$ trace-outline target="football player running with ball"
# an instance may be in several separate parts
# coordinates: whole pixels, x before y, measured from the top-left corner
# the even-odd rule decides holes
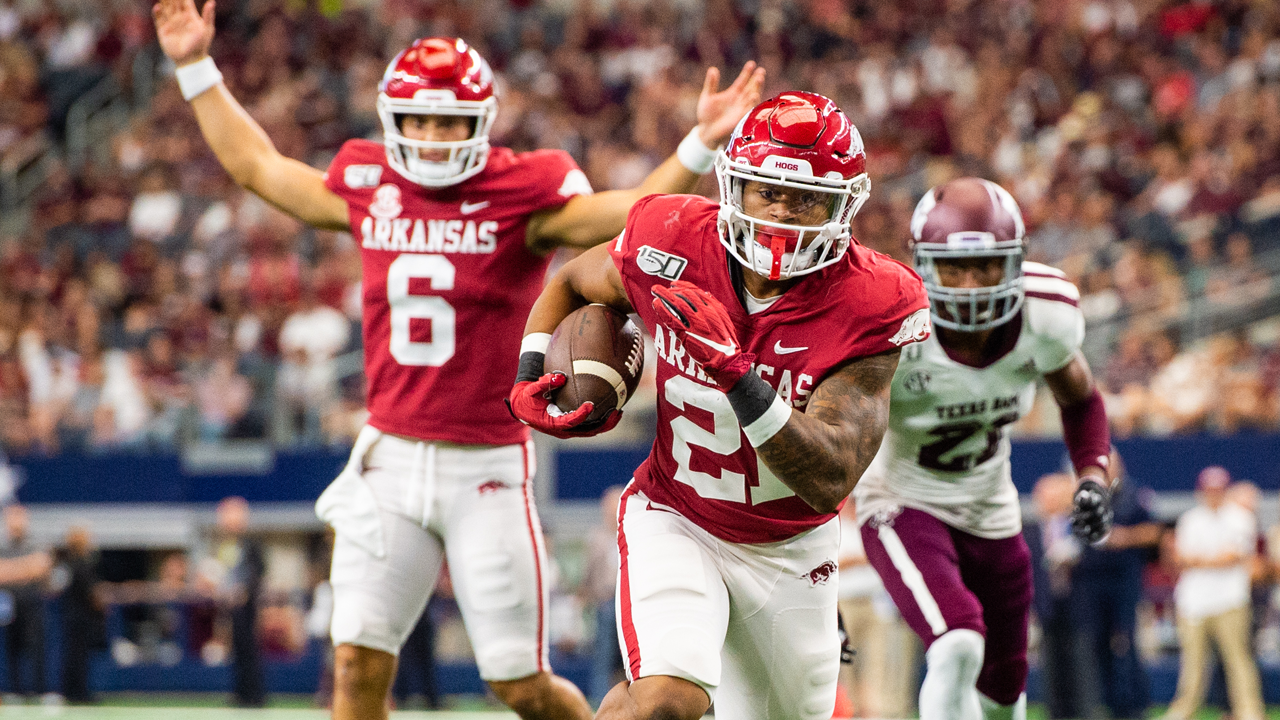
[[[578,688],[551,673],[548,663],[545,552],[529,481],[533,471],[529,432],[503,406],[505,380],[515,373],[521,325],[543,285],[549,252],[559,246],[588,247],[617,235],[633,202],[653,192],[687,192],[714,161],[714,148],[757,101],[764,73],[749,63],[732,87],[717,93],[718,73],[710,69],[698,106],[699,127],[635,190],[595,193],[567,153],[551,150],[519,154],[488,143],[497,108],[493,74],[479,54],[458,38],[421,39],[390,61],[377,101],[385,142],[347,141],[325,173],[282,155],[228,91],[207,52],[214,33],[212,0],[199,13],[191,0],[162,0],[153,9],[161,47],[177,66],[177,79],[211,149],[235,181],[283,210],[321,229],[350,229],[361,249],[364,347],[370,418],[357,440],[348,466],[317,502],[317,511],[336,531],[333,566],[335,669],[334,718],[383,718],[397,653],[421,614],[445,558],[481,675],[501,700],[524,718],[584,719],[591,711]]]
[[[928,292],[935,335],[904,350],[893,380],[889,428],[880,451],[854,492],[866,552],[904,618],[926,645],[927,670],[918,701],[922,720],[975,720],[979,718],[1024,718],[1028,615],[1032,597],[1032,567],[1022,534],[1018,494],[1010,478],[1008,427],[1030,409],[1037,380],[1043,377],[1060,407],[1066,444],[1079,479],[1072,518],[1073,531],[1084,541],[1097,542],[1107,534],[1110,522],[1107,462],[1109,437],[1103,402],[1080,350],[1084,329],[1076,288],[1053,268],[1024,261],[1024,223],[1016,202],[1004,188],[983,179],[961,178],[930,190],[918,204],[911,221],[913,260]]]
[[[739,720],[774,718],[828,720],[834,710],[840,655],[837,625],[838,510],[876,452],[887,424],[890,384],[901,347],[929,336],[927,301],[921,282],[908,268],[853,241],[848,222],[870,194],[865,155],[858,131],[832,101],[819,95],[788,91],[750,111],[716,161],[722,204],[694,196],[653,196],[634,205],[622,236],[569,262],[546,287],[529,317],[511,404],[516,415],[535,428],[569,435],[583,419],[582,409],[557,416],[546,395],[565,378],[542,372],[549,335],[570,312],[592,301],[639,315],[654,336],[657,354],[658,424],[655,445],[625,491],[619,509],[619,635],[629,680],[608,692],[597,718],[697,720],[715,700],[717,716]]]

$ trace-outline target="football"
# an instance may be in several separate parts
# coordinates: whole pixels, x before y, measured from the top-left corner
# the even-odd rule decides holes
[[[627,316],[605,305],[593,304],[578,309],[563,320],[553,334],[545,356],[545,372],[562,372],[567,378],[566,384],[556,392],[555,403],[562,411],[571,412],[589,400],[595,407],[584,423],[588,428],[603,421],[612,410],[621,408],[636,390],[643,370],[644,342],[641,331]]]

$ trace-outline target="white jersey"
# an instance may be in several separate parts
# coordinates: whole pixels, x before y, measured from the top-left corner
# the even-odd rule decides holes
[[[1060,271],[1039,263],[1023,263],[1025,301],[1019,317],[1012,321],[1022,323],[1014,348],[984,368],[972,367],[953,360],[940,345],[936,335],[903,349],[891,389],[891,410],[888,428],[880,450],[855,489],[859,524],[878,513],[892,513],[902,505],[927,512],[953,527],[983,538],[1006,538],[1022,532],[1018,495],[1011,478],[1009,427],[1031,409],[1037,378],[1065,367],[1083,343],[1084,319],[1078,308],[1078,291]]]

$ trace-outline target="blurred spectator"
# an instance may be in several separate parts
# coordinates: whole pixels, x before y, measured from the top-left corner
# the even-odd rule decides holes
[[[1074,568],[1080,557],[1081,545],[1070,531],[1070,517],[1075,481],[1069,474],[1058,473],[1040,477],[1033,490],[1035,516],[1024,523],[1023,534],[1031,554],[1034,592],[1033,608],[1041,630],[1040,655],[1045,703],[1049,717],[1055,719],[1092,717],[1095,709],[1090,702],[1094,699],[1081,688],[1079,669],[1086,660],[1082,636],[1074,625],[1071,598]]]
[[[616,587],[619,563],[617,532],[618,507],[623,489],[622,485],[606,488],[600,499],[600,523],[591,529],[587,540],[588,546],[585,575],[580,588],[583,605],[595,614],[595,628],[591,652],[591,672],[588,685],[585,689],[588,700],[594,705],[598,705],[609,690],[625,677],[616,624]]]
[[[332,551],[331,546],[333,541],[332,530],[327,530],[323,538],[325,551],[322,556],[314,559],[309,565],[310,580],[313,587],[310,606],[305,619],[305,629],[312,646],[317,647],[323,659],[320,675],[314,700],[315,706],[328,708],[331,704],[333,692],[333,669],[334,665],[333,648],[330,638],[330,627],[333,610],[333,591],[328,579]]]
[[[301,11],[283,0],[260,0],[251,11],[223,9],[213,52],[229,85],[289,157],[324,167],[341,138],[378,135],[375,101],[381,67],[414,36],[461,32],[491,61],[503,87],[503,107],[491,135],[516,151],[545,147],[569,150],[599,189],[629,185],[672,149],[694,114],[700,67],[758,59],[769,69],[768,94],[795,87],[827,93],[859,122],[876,191],[853,223],[859,241],[902,260],[904,224],[923,189],[960,173],[987,176],[1012,189],[1026,214],[1032,258],[1059,264],[1080,287],[1097,369],[1118,343],[1124,372],[1106,376],[1119,434],[1275,429],[1280,422],[1271,385],[1256,412],[1206,410],[1197,364],[1148,360],[1135,372],[1127,328],[1170,334],[1188,355],[1207,331],[1233,329],[1274,297],[1280,247],[1280,9],[1273,3],[1023,2],[1014,13],[998,3],[919,3],[908,12],[856,3],[582,3],[533,0],[474,14],[466,4],[355,3],[336,14]],[[149,18],[127,2],[92,8],[19,3],[0,7],[0,158],[15,163],[66,140],[68,109],[103,78],[128,87],[134,113],[88,152],[84,165],[57,163],[29,202],[0,222],[0,445],[12,452],[139,450],[220,435],[349,442],[362,410],[358,386],[341,384],[321,358],[281,345],[288,318],[309,314],[308,285],[323,307],[359,301],[359,271],[346,234],[310,232],[234,186],[213,162],[173,82],[150,80]],[[242,418],[196,393],[226,376],[222,355],[231,353],[253,396]],[[168,364],[149,340],[154,332],[168,336],[175,362]],[[1247,369],[1232,381],[1253,382],[1259,372]],[[1192,323],[1185,312],[1192,307],[1209,321]]]
[[[74,704],[89,704],[96,700],[88,682],[90,661],[94,651],[106,649],[105,623],[100,600],[95,591],[97,585],[96,560],[88,530],[83,527],[73,527],[67,534],[64,562],[69,575],[69,581],[62,595],[62,694],[67,702]]]
[[[1245,509],[1224,500],[1231,476],[1221,467],[1204,468],[1197,480],[1197,505],[1180,517],[1177,527],[1177,555],[1182,572],[1175,589],[1181,654],[1178,690],[1166,717],[1184,720],[1193,717],[1203,702],[1208,686],[1206,674],[1209,641],[1216,647],[1226,674],[1233,716],[1239,720],[1261,720],[1264,716],[1257,665],[1250,648],[1250,565],[1256,550],[1256,528],[1254,519]]]
[[[1085,545],[1072,574],[1072,619],[1083,637],[1085,661],[1081,668],[1083,684],[1096,701],[1105,705],[1111,718],[1143,718],[1149,702],[1149,682],[1137,645],[1137,611],[1143,596],[1143,571],[1151,549],[1158,544],[1163,528],[1153,520],[1148,504],[1150,493],[1132,478],[1118,453],[1112,452],[1110,465],[1113,476],[1112,504],[1114,516],[1111,534],[1098,546]]]
[[[1235,481],[1228,486],[1224,500],[1245,510],[1254,519],[1257,532],[1255,538],[1255,553],[1248,564],[1250,583],[1250,625],[1248,634],[1250,655],[1260,660],[1258,637],[1263,624],[1267,621],[1272,585],[1266,533],[1257,524],[1261,492],[1257,485],[1249,481]],[[1224,666],[1220,662],[1214,669],[1206,697],[1209,703],[1222,707],[1227,707],[1229,700]]]
[[[47,689],[45,672],[46,652],[46,635],[44,605],[44,590],[48,575],[47,571],[39,577],[28,581],[5,585],[5,590],[12,598],[12,616],[6,636],[6,646],[9,674],[10,692],[26,696],[44,695]],[[4,507],[3,513],[7,543],[0,552],[0,558],[11,559],[43,554],[43,550],[33,545],[29,538],[29,513],[25,507],[15,504]],[[23,679],[28,661],[31,667],[31,685],[27,684]]]
[[[249,380],[236,371],[235,356],[228,354],[216,358],[209,373],[198,380],[195,390],[196,402],[199,414],[199,436],[202,441],[215,442],[236,435],[237,426],[248,414],[252,397],[252,388]]]
[[[216,586],[220,602],[231,617],[231,655],[233,671],[233,702],[238,707],[264,707],[266,699],[265,682],[257,629],[265,563],[261,545],[247,534],[250,512],[248,503],[241,497],[227,497],[217,505],[217,543],[213,557],[201,566],[207,582]]]
[[[320,303],[313,286],[303,290],[301,306],[286,319],[280,331],[279,346],[284,360],[277,380],[282,412],[287,426],[286,437],[301,436],[304,442],[319,443],[322,416],[337,398],[337,382],[333,360],[347,345],[350,339],[351,327],[346,317],[336,309]]]

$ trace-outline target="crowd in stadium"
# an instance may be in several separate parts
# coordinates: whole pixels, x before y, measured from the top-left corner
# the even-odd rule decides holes
[[[516,149],[563,148],[575,156],[597,189],[632,186],[672,150],[691,122],[702,67],[758,59],[770,72],[765,94],[793,85],[828,94],[850,113],[867,143],[874,193],[854,223],[862,243],[902,259],[910,209],[924,189],[958,173],[991,177],[1012,190],[1028,217],[1032,258],[1061,267],[1080,285],[1094,356],[1118,435],[1277,427],[1280,350],[1265,326],[1193,343],[1173,321],[1195,303],[1207,309],[1245,307],[1273,297],[1280,213],[1280,6],[1269,2],[1120,0],[1000,3],[680,2],[564,2],[320,4],[281,2],[224,3],[214,53],[230,87],[286,154],[323,167],[346,138],[379,135],[373,97],[386,59],[416,35],[459,34],[478,46],[500,74],[502,99],[495,140]],[[81,168],[58,167],[37,194],[24,229],[11,222],[0,246],[0,441],[10,452],[165,447],[193,439],[268,437],[284,442],[347,442],[362,419],[360,376],[347,376],[331,360],[358,347],[359,263],[349,236],[309,230],[233,186],[206,148],[174,83],[163,78],[104,153]],[[63,141],[70,88],[85,89],[110,73],[126,79],[154,36],[140,4],[15,2],[0,7],[0,154],[36,135]]]

